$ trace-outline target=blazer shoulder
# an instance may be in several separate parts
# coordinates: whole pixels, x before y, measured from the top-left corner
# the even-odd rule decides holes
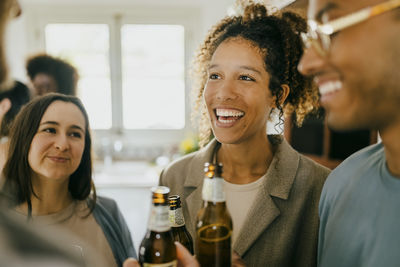
[[[330,169],[301,154],[300,155],[300,160],[298,172],[298,176],[299,176],[303,179],[305,179],[310,183],[319,187],[319,188],[322,187],[325,182],[331,171]]]
[[[187,155],[181,157],[175,160],[168,165],[167,166],[162,172],[166,174],[171,173],[178,171],[181,171],[187,168],[194,159],[197,156],[198,152],[194,152]]]
[[[169,164],[162,172],[161,175],[160,183],[164,181],[164,179],[168,180],[170,179],[174,179],[174,177],[191,172],[196,174],[200,170],[201,173],[205,162],[210,160],[214,150],[218,143],[215,139],[211,140],[206,146],[197,151],[193,152],[178,159]],[[181,178],[175,178],[180,180]]]
[[[184,180],[192,165],[194,160],[196,157],[198,152],[194,152],[192,153],[184,156],[172,162],[167,166],[164,168],[160,175],[159,185],[164,185],[170,187],[178,185],[183,185]]]

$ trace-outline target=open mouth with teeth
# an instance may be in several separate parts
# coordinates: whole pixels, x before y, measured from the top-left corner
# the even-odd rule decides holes
[[[331,81],[320,85],[319,88],[319,89],[321,96],[327,95],[328,94],[333,93],[340,90],[342,88],[342,84],[341,81]]]
[[[215,109],[215,114],[217,118],[218,122],[225,124],[230,124],[235,122],[241,119],[245,114],[244,112],[239,110],[233,109]]]

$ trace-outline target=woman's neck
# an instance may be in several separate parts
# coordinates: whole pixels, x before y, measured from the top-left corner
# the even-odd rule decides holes
[[[256,181],[266,173],[273,157],[273,148],[267,136],[264,138],[256,141],[237,144],[221,144],[221,146],[217,152],[217,161],[223,163],[223,178],[230,183],[239,184],[247,184]]]
[[[33,187],[34,191],[37,196],[31,195],[32,215],[44,215],[53,214],[63,210],[71,204],[73,200],[69,192],[68,187],[68,180],[64,181],[50,181],[47,179],[33,179]],[[17,208],[21,212],[28,214],[28,207],[27,203],[24,203]]]

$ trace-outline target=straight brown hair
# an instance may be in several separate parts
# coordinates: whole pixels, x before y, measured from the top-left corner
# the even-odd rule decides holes
[[[21,109],[20,113],[16,117],[10,131],[10,141],[7,160],[3,170],[3,174],[5,181],[3,189],[6,194],[10,195],[13,201],[12,205],[16,206],[27,202],[28,206],[28,217],[31,217],[32,206],[31,201],[31,197],[38,197],[33,190],[32,181],[32,170],[28,161],[28,155],[33,138],[37,132],[41,120],[48,107],[55,101],[61,101],[74,104],[80,109],[85,119],[85,145],[81,161],[76,171],[70,176],[69,181],[68,189],[73,199],[80,200],[88,199],[92,190],[92,201],[88,201],[91,211],[93,210],[96,200],[96,193],[92,177],[91,139],[88,117],[87,112],[78,97],[54,93],[35,98]]]

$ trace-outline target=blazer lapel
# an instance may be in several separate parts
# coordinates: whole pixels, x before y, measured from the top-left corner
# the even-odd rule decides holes
[[[260,188],[253,205],[249,212],[241,230],[233,246],[234,251],[236,251],[241,257],[268,226],[279,216],[280,212],[276,206],[268,192],[264,188]]]
[[[282,138],[281,142],[278,146],[273,159],[267,171],[266,178],[255,199],[252,206],[248,212],[247,217],[233,246],[233,249],[242,257],[246,252],[257,239],[280,214],[280,210],[275,204],[272,197],[276,197],[284,200],[288,199],[291,187],[295,178],[300,158],[297,152]]]

